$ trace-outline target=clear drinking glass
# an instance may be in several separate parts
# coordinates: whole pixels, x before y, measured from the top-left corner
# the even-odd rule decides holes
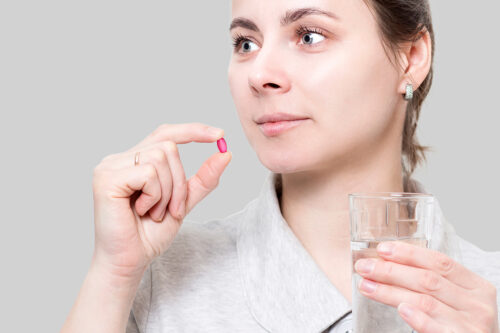
[[[376,247],[380,241],[397,240],[423,247],[429,247],[430,236],[434,218],[434,196],[430,194],[401,192],[378,192],[376,193],[355,193],[349,194],[351,233],[352,300],[353,318],[354,324],[353,329],[354,333],[371,333],[375,332],[394,333],[409,333],[414,332],[410,326],[399,315],[396,308],[371,299],[360,293],[357,286],[362,277],[354,271],[354,264],[359,258],[373,257],[378,258]]]

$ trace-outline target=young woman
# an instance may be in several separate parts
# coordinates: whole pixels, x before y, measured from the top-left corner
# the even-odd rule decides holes
[[[353,192],[426,191],[421,184],[410,177],[414,169],[424,158],[425,150],[414,136],[421,106],[431,86],[434,43],[430,8],[427,0],[291,0],[285,1],[233,0],[230,32],[234,40],[234,50],[227,74],[243,130],[262,164],[271,171],[258,197],[241,210],[227,217],[203,222],[184,221],[193,207],[217,187],[220,176],[231,159],[231,152],[213,154],[188,181],[178,155],[177,144],[192,142],[214,142],[224,136],[222,130],[198,123],[163,125],[126,152],[109,155],[95,168],[93,183],[95,207],[95,249],[92,264],[62,332],[345,332],[350,330],[351,306],[351,279],[348,194]],[[381,258],[372,262],[357,260],[355,268],[365,279],[359,287],[365,296],[397,308],[405,321],[419,333],[452,332],[499,332],[497,290],[500,286],[500,252],[485,252],[455,234],[452,227],[439,215],[434,248],[421,248],[396,241],[391,251],[378,247]]]

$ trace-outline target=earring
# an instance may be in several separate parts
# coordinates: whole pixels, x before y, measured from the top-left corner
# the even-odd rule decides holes
[[[407,100],[411,100],[413,97],[413,87],[411,83],[407,83],[406,88],[406,92],[404,96],[404,99]]]

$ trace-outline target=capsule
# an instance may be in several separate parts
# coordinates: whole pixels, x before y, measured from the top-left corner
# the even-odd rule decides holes
[[[218,148],[221,153],[225,153],[227,150],[227,146],[226,142],[224,138],[220,138],[222,139],[217,140],[217,144]]]

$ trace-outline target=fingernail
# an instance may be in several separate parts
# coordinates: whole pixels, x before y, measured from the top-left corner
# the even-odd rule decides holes
[[[360,283],[360,289],[368,293],[370,293],[374,292],[376,287],[376,283],[370,280],[364,279],[362,279]]]
[[[211,126],[208,130],[211,135],[217,136],[222,135],[223,130],[219,128],[212,127]]]
[[[386,242],[381,242],[377,247],[377,251],[382,254],[387,255],[391,255],[393,251],[394,245],[394,244]]]
[[[180,201],[182,202],[178,205],[177,210],[177,216],[180,220],[181,219],[184,217],[185,209],[185,205],[184,201]]]
[[[363,273],[370,273],[373,269],[375,265],[375,261],[371,259],[360,259],[356,261],[355,266],[356,271]]]
[[[398,307],[398,309],[403,316],[407,318],[410,318],[412,315],[413,311],[408,304],[404,303],[401,303]]]

